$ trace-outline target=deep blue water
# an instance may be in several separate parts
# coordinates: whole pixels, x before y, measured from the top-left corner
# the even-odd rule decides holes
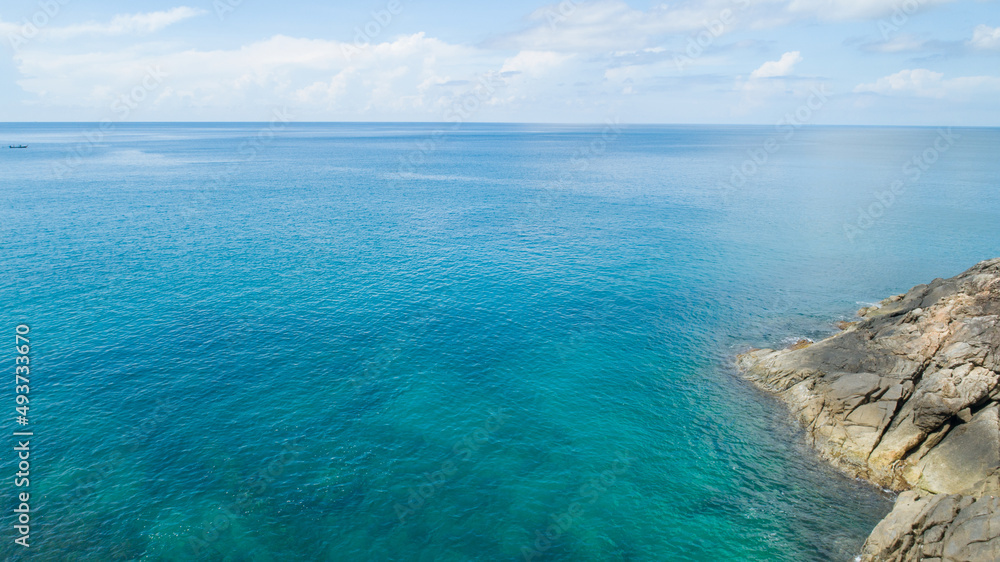
[[[100,136],[95,125],[0,125],[0,141],[30,148],[1,150],[0,328],[13,340],[17,323],[31,326],[32,523],[30,556],[13,544],[15,454],[4,444],[0,558],[30,560],[848,560],[893,499],[818,462],[778,403],[741,381],[731,370],[732,355],[746,348],[824,336],[862,305],[1000,255],[1000,130],[893,128],[803,128],[788,138],[771,127],[650,127],[466,125],[457,130],[432,124],[122,125]],[[763,160],[760,149],[772,137],[778,148]],[[13,380],[0,399],[14,409]]]

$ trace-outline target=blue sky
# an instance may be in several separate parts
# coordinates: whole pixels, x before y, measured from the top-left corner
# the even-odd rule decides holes
[[[1000,126],[1000,0],[712,0],[680,2],[569,0],[554,4],[521,0],[475,3],[420,0],[365,0],[348,4],[297,0],[101,1],[35,0],[0,4],[0,121],[266,121],[279,109],[299,121],[454,121],[684,123],[775,123],[787,115],[811,124],[968,125]]]

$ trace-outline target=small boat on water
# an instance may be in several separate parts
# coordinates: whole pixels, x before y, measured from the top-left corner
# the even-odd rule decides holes
[[[9,148],[12,149],[25,149],[29,146],[25,145],[10,145]]]

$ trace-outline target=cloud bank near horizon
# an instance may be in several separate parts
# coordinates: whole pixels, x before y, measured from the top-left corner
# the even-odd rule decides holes
[[[432,7],[395,0],[344,13],[310,2],[291,0],[287,18],[252,3],[223,0],[201,6],[165,6],[150,12],[87,12],[68,0],[46,0],[19,17],[0,14],[0,34],[7,46],[0,120],[100,120],[125,100],[134,106],[130,117],[139,120],[256,120],[276,106],[291,108],[298,119],[328,121],[445,121],[475,105],[473,121],[533,121],[596,122],[611,116],[630,122],[766,123],[799,103],[816,87],[832,92],[831,103],[817,116],[816,123],[955,124],[1000,124],[1000,111],[994,101],[1000,92],[1000,13],[994,2],[939,0],[712,0],[660,3],[643,9],[620,0],[570,0],[539,6],[515,0],[484,21],[447,21],[448,3]],[[163,78],[152,89],[142,86],[150,71]],[[966,21],[973,10],[981,13],[982,22],[968,29]],[[338,33],[316,33],[324,17]]]

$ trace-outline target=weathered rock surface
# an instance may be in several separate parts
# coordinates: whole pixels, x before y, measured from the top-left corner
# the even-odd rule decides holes
[[[917,489],[901,493],[892,512],[878,524],[865,544],[862,559],[868,561],[928,560],[939,561],[992,561],[1000,559],[1000,486],[996,475],[959,494],[935,494]]]
[[[778,395],[791,409],[821,454],[848,473],[898,491],[911,490],[900,495],[893,512],[878,526],[866,544],[864,557],[869,560],[1000,560],[1000,518],[998,512],[1000,449],[1000,259],[983,262],[953,279],[938,279],[860,311],[861,322],[843,325],[844,331],[815,344],[784,350],[754,350],[738,357],[738,365],[755,384]]]

